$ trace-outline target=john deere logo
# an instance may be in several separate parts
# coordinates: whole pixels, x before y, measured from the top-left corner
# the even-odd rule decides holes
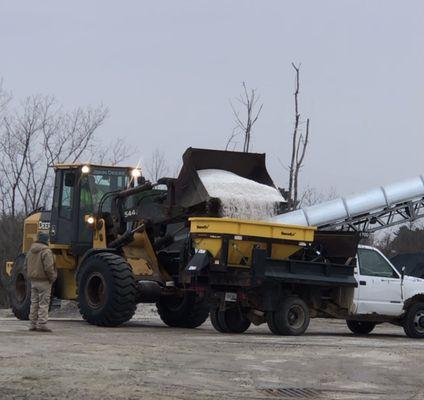
[[[199,229],[208,229],[209,227],[209,225],[196,225],[196,228]]]
[[[291,232],[289,232],[281,231],[281,235],[286,236],[295,236],[295,233]]]

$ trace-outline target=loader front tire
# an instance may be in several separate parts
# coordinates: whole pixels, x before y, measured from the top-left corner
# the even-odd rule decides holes
[[[135,279],[130,265],[120,256],[112,253],[105,252],[96,254],[88,258],[79,269],[77,276],[77,300],[79,309],[82,316],[89,323],[100,326],[109,327],[115,327],[131,319],[135,313],[136,307],[136,290]]]
[[[21,254],[16,259],[13,266],[9,283],[9,298],[11,309],[17,319],[22,320],[29,320],[31,301],[31,283],[27,276],[27,272],[24,266],[25,258],[25,254]]]
[[[205,299],[198,296],[193,292],[184,291],[182,297],[172,296],[165,296],[160,298],[160,300],[156,303],[159,316],[164,323],[170,327],[191,328],[197,328],[205,322],[209,315],[209,306]]]

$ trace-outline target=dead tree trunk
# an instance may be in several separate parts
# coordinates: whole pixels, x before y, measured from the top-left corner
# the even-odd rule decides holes
[[[256,89],[248,89],[246,83],[243,81],[243,93],[236,99],[243,107],[245,113],[245,117],[240,117],[240,111],[237,111],[232,102],[230,100],[230,104],[235,118],[236,125],[226,147],[227,150],[231,142],[237,134],[237,131],[243,133],[244,139],[243,148],[243,152],[249,152],[251,147],[251,141],[253,126],[257,121],[264,105],[262,103],[257,110],[257,104],[260,98],[257,94]]]
[[[289,209],[291,210],[297,207],[299,200],[299,174],[304,162],[305,157],[308,144],[309,144],[309,119],[306,120],[306,127],[303,133],[301,127],[302,124],[299,109],[300,76],[300,63],[297,67],[293,62],[292,65],[295,71],[295,81],[294,104],[295,117],[291,145],[291,156],[289,168],[289,181],[288,196],[287,200]]]

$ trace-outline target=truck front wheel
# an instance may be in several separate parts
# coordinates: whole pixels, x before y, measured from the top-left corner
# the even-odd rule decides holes
[[[360,321],[346,320],[346,323],[349,329],[355,334],[364,335],[368,334],[375,328],[376,324],[377,323],[366,321]]]
[[[310,319],[309,311],[308,307],[304,301],[298,297],[289,297],[284,300],[280,309],[267,313],[267,322],[270,329],[275,335],[287,335],[294,336],[301,335],[305,332],[309,325]]]
[[[404,330],[407,336],[411,338],[424,338],[424,303],[416,303],[411,306],[407,312],[403,325]]]

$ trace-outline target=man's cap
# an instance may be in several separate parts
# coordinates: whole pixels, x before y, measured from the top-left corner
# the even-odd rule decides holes
[[[39,231],[37,235],[37,241],[43,243],[48,244],[49,240],[49,234],[45,232],[41,231]]]

